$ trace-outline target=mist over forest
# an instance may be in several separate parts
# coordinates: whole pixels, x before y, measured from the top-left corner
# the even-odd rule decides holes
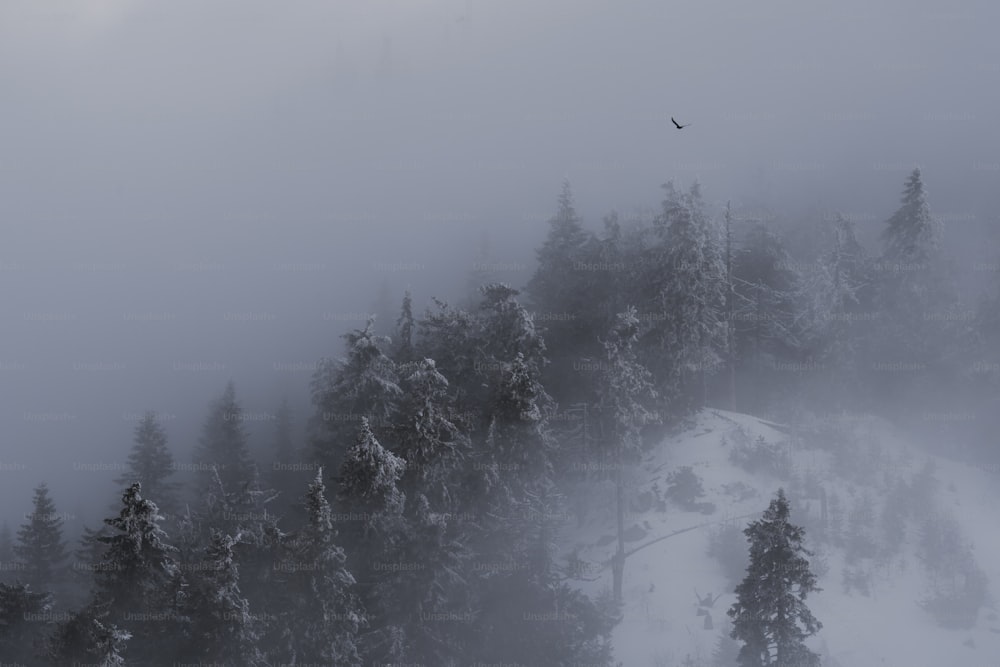
[[[994,121],[1000,114],[999,10],[987,1],[742,5],[738,3],[436,0],[172,3],[113,0],[53,4],[11,0],[0,4],[0,292],[4,345],[0,358],[0,664],[502,665],[874,665],[911,660],[889,641],[852,639],[853,603],[916,610],[890,626],[955,638],[955,665],[989,664],[999,629],[993,592],[1000,545],[977,512],[996,505],[1000,467],[1000,155]],[[778,595],[744,583],[774,569],[795,574],[794,642],[755,625]],[[725,597],[696,639],[670,587],[691,579]]]

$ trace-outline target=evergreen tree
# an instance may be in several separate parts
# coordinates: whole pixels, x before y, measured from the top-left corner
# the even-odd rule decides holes
[[[45,631],[49,624],[43,620],[45,615],[51,608],[51,594],[42,592],[33,592],[28,584],[8,585],[0,582],[0,655],[6,664],[35,664],[45,651]]]
[[[923,263],[933,261],[936,250],[937,240],[933,222],[927,202],[920,169],[916,167],[911,173],[905,185],[900,207],[888,221],[882,235],[884,244],[883,259],[889,261]]]
[[[570,182],[564,181],[558,200],[558,211],[549,221],[549,229],[545,242],[537,251],[538,266],[525,288],[532,305],[545,324],[545,334],[552,347],[551,365],[545,375],[546,383],[553,391],[570,401],[578,385],[572,363],[592,347],[587,327],[588,315],[594,304],[585,285],[591,283],[592,273],[604,271],[598,263],[586,261],[592,236],[584,230],[573,204]]]
[[[340,504],[354,513],[368,517],[360,531],[360,537],[365,538],[374,535],[388,537],[391,533],[390,526],[397,523],[405,504],[405,495],[398,488],[398,482],[406,467],[405,461],[383,447],[373,433],[366,418],[362,418],[360,431],[355,444],[348,452],[340,471],[337,497]]]
[[[133,636],[129,632],[99,619],[98,614],[92,605],[70,615],[69,619],[59,625],[49,643],[47,653],[52,662],[60,667],[73,667],[84,664],[94,664],[103,667],[122,667],[136,663],[125,661],[125,651],[127,642]]]
[[[126,644],[132,637],[131,633],[120,629],[114,625],[106,625],[95,619],[91,622],[93,626],[93,638],[94,646],[92,654],[96,660],[96,664],[102,667],[124,667],[128,664],[124,657]]]
[[[881,398],[888,394],[898,399],[900,407],[912,406],[912,393],[934,391],[941,371],[946,371],[947,353],[960,336],[955,324],[962,319],[959,315],[961,307],[950,270],[945,260],[929,209],[920,170],[915,168],[906,182],[900,208],[888,220],[882,235],[884,246],[881,257],[874,265],[876,280],[876,306],[882,315],[879,319],[871,354],[871,373],[867,379]],[[909,372],[883,372],[883,368],[893,371],[904,370]]]
[[[413,344],[413,339],[415,331],[415,322],[412,311],[412,298],[408,289],[404,295],[399,317],[396,321],[396,333],[395,337],[396,343],[394,357],[397,363],[405,363],[413,360],[414,355]]]
[[[292,652],[295,658],[305,663],[320,663],[344,665],[360,665],[357,647],[357,636],[365,622],[365,616],[352,591],[356,581],[346,567],[346,556],[343,549],[335,543],[336,532],[331,508],[326,498],[321,468],[308,489],[305,499],[306,524],[291,542],[282,568],[286,573],[285,584],[289,593],[286,617],[292,638]]]
[[[127,630],[134,638],[128,654],[129,664],[140,665],[155,664],[173,649],[176,621],[174,610],[180,585],[180,575],[175,556],[176,548],[167,543],[167,537],[159,524],[163,519],[154,503],[142,497],[140,484],[132,483],[122,496],[122,509],[117,517],[104,520],[111,534],[97,538],[107,548],[95,572],[96,588],[93,605],[93,619],[106,630],[108,641],[114,638],[115,628]]]
[[[134,430],[134,444],[128,458],[129,472],[116,479],[116,483],[126,485],[139,481],[147,496],[156,499],[157,504],[169,514],[173,514],[177,508],[176,495],[178,484],[168,481],[174,470],[173,457],[167,445],[167,438],[164,428],[158,421],[154,412],[148,410]]]
[[[680,406],[683,411],[705,401],[705,378],[721,364],[725,346],[723,316],[725,301],[725,266],[720,241],[705,212],[698,183],[692,186],[690,192],[682,196],[670,181],[663,186],[666,193],[662,214],[656,223],[665,245],[663,283],[659,288],[656,300],[657,310],[665,316],[662,326],[653,327],[661,348],[656,356],[659,379],[657,385],[662,399],[682,397],[687,404]],[[696,379],[701,386],[694,386]]]
[[[806,558],[812,554],[803,547],[804,532],[802,528],[789,523],[789,505],[783,490],[779,490],[760,520],[752,522],[744,532],[750,544],[750,562],[746,577],[735,589],[737,600],[727,612],[733,623],[731,637],[743,642],[738,659],[741,667],[819,667],[820,657],[804,645],[803,640],[823,628],[805,605],[806,595],[819,590]]]
[[[405,469],[405,462],[382,446],[370,429],[367,419],[363,418],[360,432],[354,445],[348,452],[340,471],[337,493],[338,508],[347,516],[357,516],[359,520],[347,522],[343,530],[348,569],[357,576],[361,604],[372,620],[371,629],[360,638],[363,658],[381,661],[395,661],[404,658],[402,644],[393,628],[385,622],[387,613],[395,604],[395,597],[385,598],[385,580],[394,570],[406,566],[395,562],[397,547],[403,539],[406,524],[403,518],[405,495],[397,487]]]
[[[399,410],[400,419],[394,433],[398,445],[397,452],[407,464],[401,482],[401,489],[408,498],[415,499],[419,493],[425,495],[439,511],[446,511],[455,505],[452,495],[460,461],[468,453],[469,441],[460,428],[449,418],[448,397],[449,382],[437,370],[434,360],[424,359],[401,368],[403,377],[401,384],[404,398]]]
[[[262,624],[260,616],[252,614],[247,599],[242,596],[239,585],[239,570],[234,554],[234,548],[240,541],[240,533],[232,536],[213,530],[210,543],[204,550],[201,566],[186,588],[181,608],[190,629],[182,660],[251,666],[265,664],[259,646],[259,629]]]
[[[253,467],[247,444],[248,437],[245,429],[242,409],[236,398],[234,384],[230,380],[221,397],[212,402],[208,415],[203,423],[202,430],[195,453],[195,463],[201,464],[205,469],[200,471],[201,488],[206,488],[212,479],[211,469],[215,468],[226,489],[231,491],[251,478]]]
[[[652,415],[645,406],[644,402],[656,397],[649,371],[637,360],[635,345],[638,339],[639,325],[635,308],[630,306],[618,316],[617,321],[604,344],[606,355],[606,369],[604,376],[600,406],[603,419],[607,422],[608,430],[612,435],[613,456],[616,486],[616,504],[618,535],[618,548],[613,562],[614,588],[613,592],[615,601],[620,602],[625,557],[624,540],[624,516],[625,508],[623,468],[626,462],[634,459],[640,444],[640,428],[651,420]]]
[[[267,609],[275,596],[280,597],[282,575],[273,567],[282,557],[289,536],[280,528],[273,505],[279,494],[275,490],[262,488],[255,467],[249,479],[237,490],[226,490],[220,477],[216,475],[194,511],[188,513],[182,521],[181,542],[185,550],[179,555],[182,559],[195,562],[199,568],[204,561],[201,550],[219,535],[240,535],[235,565],[239,567],[241,594],[247,599],[251,609]],[[261,632],[267,632],[271,628],[263,628]]]
[[[15,555],[23,567],[19,567],[19,579],[38,591],[53,590],[62,574],[61,568],[67,556],[66,547],[62,537],[63,519],[56,511],[54,503],[50,497],[47,485],[43,483],[34,489],[33,511],[24,517],[28,520],[17,531],[17,543],[12,547]]]
[[[5,520],[0,527],[0,583],[15,580],[13,573],[23,565],[15,560],[14,547],[14,540],[8,523]]]
[[[373,431],[381,436],[389,430],[401,392],[395,363],[382,350],[391,343],[389,339],[375,334],[374,320],[370,319],[363,330],[355,330],[344,335],[347,343],[347,358],[339,360],[322,359],[311,381],[312,399],[316,410],[311,425],[314,462],[328,470],[338,470],[344,459],[344,451],[356,431],[361,420],[366,420]]]

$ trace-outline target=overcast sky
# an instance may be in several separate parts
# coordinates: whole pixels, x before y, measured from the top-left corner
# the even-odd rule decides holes
[[[485,229],[490,228],[492,259],[514,284],[523,282],[563,178],[570,178],[581,214],[594,226],[607,211],[658,207],[663,181],[701,181],[708,200],[787,210],[839,209],[863,222],[870,236],[896,207],[904,179],[915,164],[923,168],[933,209],[958,236],[998,223],[1000,46],[996,37],[1000,7],[993,1],[760,2],[544,0],[382,0],[165,2],[0,0],[0,284],[3,348],[0,358],[0,501],[27,510],[31,486],[48,479],[62,508],[72,507],[113,474],[74,472],[73,463],[121,462],[130,445],[133,416],[148,408],[163,411],[172,445],[187,453],[209,400],[232,377],[247,409],[264,415],[282,393],[305,399],[311,362],[342,350],[337,335],[373,303],[383,282],[395,300],[411,286],[421,309],[431,295],[459,295]],[[677,132],[669,116],[692,126]]]

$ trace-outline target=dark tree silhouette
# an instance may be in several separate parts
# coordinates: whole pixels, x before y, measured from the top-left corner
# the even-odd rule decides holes
[[[814,617],[804,602],[808,593],[820,590],[804,555],[813,555],[803,547],[804,529],[789,523],[789,505],[783,490],[779,490],[760,520],[752,522],[744,532],[750,544],[750,562],[745,580],[736,587],[737,600],[727,612],[733,623],[732,638],[744,641],[738,657],[741,667],[819,667],[820,657],[804,645],[803,640],[823,627]]]

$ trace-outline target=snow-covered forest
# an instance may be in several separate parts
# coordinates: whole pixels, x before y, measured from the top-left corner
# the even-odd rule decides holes
[[[753,91],[720,116],[704,105],[638,96],[605,130],[585,111],[577,72],[590,71],[613,98],[622,92],[620,76],[567,58],[556,66],[539,54],[600,44],[673,55],[674,46],[637,44],[667,18],[650,2],[628,12],[589,1],[541,10],[536,27],[486,2],[373,3],[371,8],[248,4],[206,10],[184,61],[181,21],[199,8],[110,1],[75,10],[0,6],[0,51],[24,58],[0,61],[22,136],[0,129],[13,158],[0,157],[0,218],[12,221],[0,258],[6,349],[0,361],[4,433],[0,464],[0,665],[806,667],[985,665],[1000,657],[1000,544],[993,511],[1000,500],[1000,257],[995,142],[975,124],[998,107],[981,86],[998,81],[1000,52],[955,63],[953,106],[923,113],[929,122],[962,122],[955,147],[898,128],[883,140],[882,110],[913,101],[909,89],[876,94],[869,107],[804,97],[790,121],[794,133],[811,116],[830,137],[800,149],[779,138],[775,100]],[[881,52],[862,38],[859,48],[875,60],[834,65],[835,45],[817,45],[824,59],[769,69],[789,78],[832,71],[908,83],[923,70],[902,60],[911,46]],[[709,77],[770,56],[721,42],[718,54],[675,84],[688,95],[716,98]],[[835,27],[787,8],[776,11],[776,41]],[[505,39],[516,34],[538,72],[502,68]],[[469,128],[506,118],[530,136],[519,140],[501,130],[480,141]],[[734,131],[759,125],[781,148],[734,144]],[[520,115],[490,106],[493,84],[504,107],[525,90],[539,106]],[[435,72],[445,72],[483,97],[470,102]],[[862,176],[842,154],[878,156]],[[702,9],[676,8],[709,35]],[[969,8],[939,22],[996,14]],[[928,11],[908,18],[921,31]]]

